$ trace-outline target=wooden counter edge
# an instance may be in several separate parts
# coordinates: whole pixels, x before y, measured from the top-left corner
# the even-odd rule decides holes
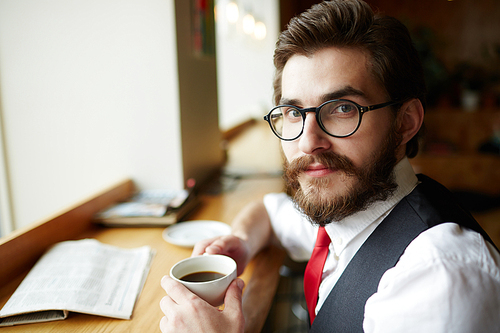
[[[9,235],[0,239],[0,258],[2,258],[2,269],[0,272],[0,285],[3,285],[20,274],[28,270],[49,247],[58,242],[77,238],[81,234],[91,227],[93,215],[98,211],[114,203],[129,197],[133,192],[135,187],[132,180],[126,179],[114,185],[50,217],[34,223],[31,225],[13,232]]]

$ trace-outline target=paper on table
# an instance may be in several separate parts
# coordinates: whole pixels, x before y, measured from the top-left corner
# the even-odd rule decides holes
[[[130,319],[136,301],[142,289],[149,270],[154,253],[149,246],[132,249],[124,249],[100,243],[92,238],[78,241],[70,241],[58,243],[41,258],[29,273],[5,305],[0,311],[0,317],[16,315],[49,310],[71,311],[124,319]],[[3,319],[0,326],[12,325],[8,319]],[[37,318],[34,322],[58,319],[47,319]]]

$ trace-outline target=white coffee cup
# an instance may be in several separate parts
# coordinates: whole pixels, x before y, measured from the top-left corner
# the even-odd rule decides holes
[[[170,271],[170,277],[181,283],[194,293],[209,303],[214,306],[219,306],[223,304],[226,291],[231,282],[237,277],[237,266],[235,261],[230,257],[222,255],[204,255],[185,259],[175,264]],[[190,282],[182,279],[191,274],[201,272],[214,272],[222,274],[221,277],[202,282]]]

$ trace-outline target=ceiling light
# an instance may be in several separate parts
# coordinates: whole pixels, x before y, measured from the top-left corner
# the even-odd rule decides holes
[[[239,12],[238,5],[233,1],[232,1],[228,3],[226,7],[226,17],[228,22],[231,23],[236,23],[238,20],[239,16]]]
[[[259,21],[255,23],[254,32],[255,39],[262,40],[266,37],[267,31],[265,24],[262,22]]]
[[[243,30],[245,33],[250,35],[253,34],[255,26],[255,21],[254,17],[250,14],[246,14],[243,18]]]

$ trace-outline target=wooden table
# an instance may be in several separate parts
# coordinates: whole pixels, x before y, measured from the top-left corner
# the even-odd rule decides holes
[[[70,239],[93,238],[105,243],[127,248],[149,245],[156,250],[151,269],[142,292],[137,302],[131,320],[123,320],[73,313],[66,320],[61,321],[0,328],[0,333],[9,332],[91,332],[159,332],[159,322],[162,316],[158,303],[165,294],[160,285],[161,278],[168,273],[172,265],[191,255],[191,249],[172,245],[162,239],[163,228],[104,228],[91,223],[92,214],[110,204],[126,197],[133,191],[133,182],[126,180],[53,217],[0,239],[0,257],[2,262],[0,270],[0,306],[3,306],[35,262],[47,247],[57,242]],[[260,332],[267,316],[279,279],[279,268],[284,257],[283,251],[276,248],[268,248],[259,254],[249,265],[241,277],[246,283],[243,301],[247,332]],[[248,202],[259,198],[266,193],[282,190],[282,181],[278,177],[269,179],[252,179],[240,181],[235,190],[217,195],[201,195],[202,204],[190,218],[194,220],[216,220],[230,223],[238,211]]]

